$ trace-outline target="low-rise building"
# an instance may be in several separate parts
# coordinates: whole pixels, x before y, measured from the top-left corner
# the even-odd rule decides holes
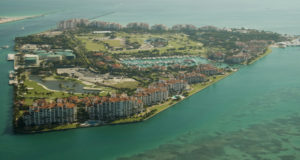
[[[26,66],[37,66],[39,63],[38,56],[37,55],[29,54],[25,54],[24,57],[24,62]]]
[[[54,62],[58,61],[62,61],[63,59],[72,60],[76,58],[76,55],[74,54],[72,50],[68,50],[54,51],[49,51],[49,52],[45,50],[38,50],[33,52],[39,57],[39,60],[49,61]]]
[[[64,50],[66,51],[61,51],[55,52],[55,55],[60,55],[66,59],[68,60],[72,60],[76,58],[75,54],[73,54],[73,51],[69,50]]]
[[[50,54],[52,55],[48,55],[46,60],[50,62],[55,62],[62,61],[62,59],[63,59],[61,55],[54,55]]]

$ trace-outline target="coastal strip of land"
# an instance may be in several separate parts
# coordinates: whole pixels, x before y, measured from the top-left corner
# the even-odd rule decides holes
[[[110,124],[117,124],[134,122],[143,121],[147,120],[153,117],[163,111],[169,108],[191,96],[201,91],[210,86],[227,77],[231,75],[236,72],[231,72],[223,75],[219,75],[214,77],[210,77],[210,81],[204,84],[202,83],[191,85],[191,89],[188,93],[188,96],[183,99],[175,101],[173,100],[169,100],[161,104],[155,105],[147,109],[150,114],[152,110],[152,114],[144,119],[139,118],[141,117],[132,118],[128,118],[114,121]],[[270,45],[264,53],[258,56],[254,59],[248,63],[250,65],[262,58],[268,55],[273,52]]]
[[[80,123],[75,123],[63,125],[59,125],[56,127],[50,129],[46,128],[41,131],[30,131],[30,133],[43,132],[55,131],[72,129],[79,128],[92,127],[108,125],[112,125],[125,124],[141,122],[148,120],[152,118],[158,114],[177,104],[182,101],[195,94],[218,82],[223,79],[235,73],[234,71],[232,72],[228,72],[223,75],[218,75],[214,77],[210,77],[209,81],[205,83],[200,83],[189,86],[191,87],[189,91],[187,96],[182,99],[176,100],[170,99],[167,101],[161,104],[155,105],[148,108],[147,107],[147,111],[133,117],[131,117],[123,119],[116,120],[112,122],[108,123],[95,125],[91,126],[85,126],[78,124]],[[250,62],[248,63],[249,65],[254,63],[255,62],[271,53],[272,51],[271,47],[268,47],[268,48],[265,53],[262,54],[254,59]],[[38,85],[40,85],[45,89],[49,90],[48,88],[40,84]],[[24,132],[25,131],[21,131],[21,133]]]
[[[258,56],[247,64],[252,64],[259,60],[260,59],[266,56],[272,52],[272,50],[271,46],[269,46],[266,51],[266,52]]]
[[[192,85],[190,91],[188,92],[188,96],[182,99],[178,100],[173,100],[171,99],[161,104],[155,105],[151,107],[150,106],[147,110],[148,113],[150,113],[152,114],[148,116],[143,119],[139,118],[141,117],[132,118],[128,118],[115,121],[109,124],[118,124],[134,122],[144,121],[149,119],[153,117],[163,111],[173,106],[191,96],[201,91],[210,86],[227,77],[231,75],[236,72],[230,72],[232,73],[227,73],[223,75],[220,75],[213,77],[210,78],[209,82],[196,84]]]
[[[27,131],[21,130],[23,131],[18,131],[18,133],[36,133],[45,132],[56,131],[60,131],[78,128],[94,127],[108,125],[112,125],[125,124],[141,122],[148,120],[152,118],[158,114],[177,104],[182,101],[195,94],[218,82],[223,79],[231,75],[236,72],[232,72],[222,75],[218,75],[214,77],[210,77],[210,78],[209,82],[191,85],[190,91],[189,91],[187,96],[184,98],[176,100],[170,99],[167,101],[161,104],[155,105],[148,108],[147,107],[147,111],[133,117],[126,118],[113,121],[113,122],[86,126],[85,125],[81,125],[78,123],[74,123],[63,125],[59,125],[56,127],[46,128],[42,130],[39,131],[35,130]]]
[[[20,51],[15,57],[15,61],[18,66],[15,72],[10,72],[10,79],[15,81],[10,84],[15,86],[16,94],[14,109],[14,126],[17,132],[21,131],[31,133],[108,125],[114,125],[141,122],[147,120],[196,93],[231,75],[243,65],[248,66],[272,52],[270,43],[275,45],[280,42],[289,40],[288,38],[276,33],[247,29],[232,29],[200,28],[190,25],[176,25],[169,28],[163,25],[151,25],[144,23],[129,23],[125,27],[117,23],[113,23],[97,21],[90,21],[86,19],[72,19],[59,22],[56,30],[41,33],[24,37],[16,37],[15,50]],[[63,117],[56,114],[62,107],[66,113]],[[50,86],[44,81],[53,81],[55,87]],[[47,112],[54,113],[54,116],[48,116]],[[232,37],[229,43],[225,37]],[[93,90],[98,91],[86,91],[86,89]],[[50,90],[54,87],[57,91]],[[69,81],[66,85],[63,81]]]
[[[236,72],[229,72],[231,73],[226,73],[223,75],[219,75],[214,77],[210,77],[209,82],[191,85],[190,91],[188,92],[188,96],[182,99],[178,100],[174,100],[170,99],[167,101],[161,104],[155,105],[148,108],[147,107],[147,112],[142,113],[142,115],[138,115],[134,117],[131,117],[123,119],[116,120],[110,123],[102,124],[98,125],[94,125],[94,127],[96,126],[111,125],[126,124],[131,123],[142,122],[148,120],[152,118],[158,114],[177,104],[182,101],[195,94],[218,82],[223,79],[235,73]],[[71,129],[87,127],[92,127],[90,126],[81,126],[77,123],[73,123],[73,124],[64,125],[60,126],[50,129],[46,129],[41,132],[49,131],[53,131]],[[265,53],[262,54],[257,57],[248,63],[249,65],[270,54],[272,51],[271,47],[268,47],[268,48]]]
[[[23,20],[33,18],[35,18],[43,15],[36,15],[34,16],[28,16],[14,17],[0,17],[0,24],[8,23],[11,22]]]

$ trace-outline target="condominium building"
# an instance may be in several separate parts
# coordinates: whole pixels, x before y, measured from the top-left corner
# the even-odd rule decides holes
[[[69,29],[73,29],[81,25],[84,25],[85,26],[89,24],[89,21],[86,19],[69,19],[71,20],[67,20],[59,22],[57,26],[59,30],[60,29],[62,30]]]
[[[70,103],[63,99],[58,99],[57,102],[53,102],[49,103],[44,100],[39,100],[35,101],[33,105],[29,107],[29,111],[25,113],[23,118],[26,126],[38,125],[57,124],[63,124],[72,123],[76,121],[76,117],[77,109],[75,104],[74,103]]]
[[[86,101],[86,111],[87,111],[89,115],[89,119],[94,120],[98,120],[107,121],[114,120],[116,119],[129,117],[135,114],[139,113],[143,111],[143,102],[135,97],[130,97],[126,95],[120,95],[122,96],[102,97],[93,97]]]
[[[179,94],[185,90],[187,86],[187,81],[178,79],[172,79],[168,80],[159,80],[158,82],[154,83],[151,85],[149,86],[152,87],[158,86],[161,87],[166,87],[166,88],[168,91],[168,95],[170,96],[174,95]]]
[[[195,71],[206,75],[209,76],[215,75],[220,73],[220,70],[216,67],[210,64],[200,64]]]
[[[188,84],[192,84],[199,83],[207,81],[207,79],[205,75],[200,73],[192,72],[193,73],[189,73],[181,74],[179,77],[179,79],[183,79],[183,80],[187,81]]]
[[[137,91],[135,97],[136,97],[142,101],[145,106],[150,106],[156,104],[161,103],[167,100],[169,96],[169,93],[167,88],[163,86],[161,87],[155,86],[153,87],[154,86],[147,88],[141,88],[137,89]]]

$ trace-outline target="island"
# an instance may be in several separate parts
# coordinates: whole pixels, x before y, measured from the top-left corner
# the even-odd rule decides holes
[[[237,71],[242,66],[251,64],[271,52],[270,46],[278,42],[286,41],[290,38],[277,33],[243,28],[219,28],[212,26],[197,27],[189,24],[181,24],[168,27],[162,24],[150,25],[146,23],[130,23],[124,26],[117,23],[98,21],[90,21],[86,19],[70,19],[58,23],[57,29],[22,37],[16,37],[15,41],[14,70],[10,72],[10,84],[14,86],[14,113],[13,124],[16,133],[33,133],[95,126],[142,122],[154,116],[164,110],[226,77]]]

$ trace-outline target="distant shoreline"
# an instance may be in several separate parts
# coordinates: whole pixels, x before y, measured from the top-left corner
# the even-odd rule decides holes
[[[36,15],[34,16],[27,16],[13,17],[0,17],[0,24],[2,24],[12,22],[23,20],[33,18],[39,17],[44,15]]]

